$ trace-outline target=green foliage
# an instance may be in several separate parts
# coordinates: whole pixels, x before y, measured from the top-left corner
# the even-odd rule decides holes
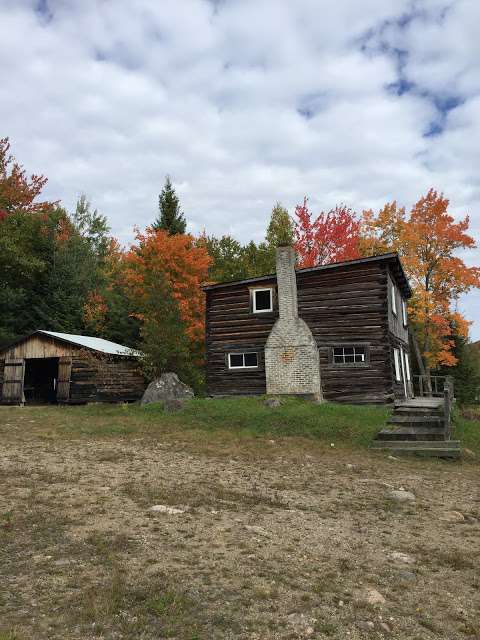
[[[278,246],[293,245],[294,239],[294,224],[288,213],[287,209],[282,206],[278,201],[274,207],[273,207],[270,220],[266,234],[266,239],[268,246],[275,249]]]
[[[161,279],[152,277],[145,282],[145,290],[148,291],[146,307],[137,311],[145,318],[140,329],[140,342],[139,347],[143,354],[142,362],[147,380],[160,376],[163,372],[174,371],[182,381],[194,387],[197,392],[202,388],[202,377],[199,367],[193,363],[198,362],[201,354],[192,354],[191,345],[186,336],[185,326],[180,317],[178,305],[166,283]]]
[[[209,280],[216,282],[224,282],[242,279],[248,277],[243,258],[243,249],[241,244],[231,236],[225,235],[218,239],[213,236],[207,237],[204,240],[208,253],[212,259],[212,263],[209,269]]]
[[[166,231],[171,235],[180,234],[184,234],[186,230],[186,221],[183,213],[180,208],[179,199],[171,183],[170,177],[166,176],[165,184],[159,197],[159,216],[152,225],[155,230],[162,229]]]
[[[109,238],[106,220],[96,212],[91,213],[85,198],[72,218],[61,208],[39,213],[15,212],[0,220],[0,305],[3,311],[0,320],[0,344],[6,344],[16,338],[40,328],[76,333],[82,332],[84,328],[84,305],[90,293],[106,285],[103,263]]]
[[[454,381],[455,396],[457,401],[460,405],[471,404],[479,402],[480,396],[480,353],[477,347],[461,336],[454,332],[453,337],[454,343],[453,354],[457,359],[457,364],[452,367],[445,367],[439,371],[440,375],[448,375],[453,377]]]

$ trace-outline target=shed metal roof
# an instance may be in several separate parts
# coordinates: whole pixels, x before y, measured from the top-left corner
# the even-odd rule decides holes
[[[141,352],[130,348],[101,338],[72,334],[42,330],[38,330],[36,333],[45,334],[63,341],[81,346],[104,353],[114,355],[132,356],[137,357],[141,355]]]

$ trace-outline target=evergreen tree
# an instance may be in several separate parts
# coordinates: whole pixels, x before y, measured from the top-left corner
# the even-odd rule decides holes
[[[461,405],[477,403],[480,396],[480,353],[477,347],[457,332],[453,325],[453,354],[457,360],[456,366],[445,367],[445,366],[434,373],[446,376],[452,376],[454,381],[454,389],[456,400]]]
[[[162,229],[166,231],[171,235],[184,234],[186,230],[186,221],[183,213],[180,208],[179,199],[172,184],[169,175],[166,176],[165,184],[159,197],[159,215],[152,226],[156,230]]]
[[[292,245],[294,241],[294,227],[293,222],[288,213],[287,209],[282,206],[278,201],[274,207],[273,207],[269,224],[267,229],[266,238],[267,243],[270,248],[274,249],[279,246]]]

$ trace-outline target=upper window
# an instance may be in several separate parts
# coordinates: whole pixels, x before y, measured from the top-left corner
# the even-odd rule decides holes
[[[359,365],[367,363],[367,346],[341,346],[332,348],[332,363],[335,365]]]
[[[252,308],[254,313],[260,313],[269,312],[273,311],[273,292],[272,288],[264,288],[260,289],[252,289]]]
[[[390,288],[391,294],[391,303],[392,313],[397,316],[397,294],[396,296],[397,290],[396,285],[392,283],[391,290]]]
[[[407,305],[406,301],[402,298],[402,311],[403,323],[404,327],[407,327],[408,326],[408,322]]]
[[[400,350],[396,348],[395,347],[393,351],[394,355],[395,377],[396,381],[401,381],[402,379],[401,373],[400,356]]]
[[[229,369],[239,369],[258,368],[258,356],[257,352],[247,352],[243,353],[228,353],[228,365]]]

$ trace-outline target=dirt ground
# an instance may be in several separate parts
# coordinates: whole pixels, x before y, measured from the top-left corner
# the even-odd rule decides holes
[[[47,429],[30,409],[0,409],[0,640],[53,639],[152,639],[175,638],[179,640],[333,638],[480,639],[480,468],[478,461],[454,462],[389,458],[386,453],[351,451],[298,439],[243,438],[181,430],[153,436],[67,438]],[[392,489],[413,491],[415,501],[396,503],[389,495]]]

